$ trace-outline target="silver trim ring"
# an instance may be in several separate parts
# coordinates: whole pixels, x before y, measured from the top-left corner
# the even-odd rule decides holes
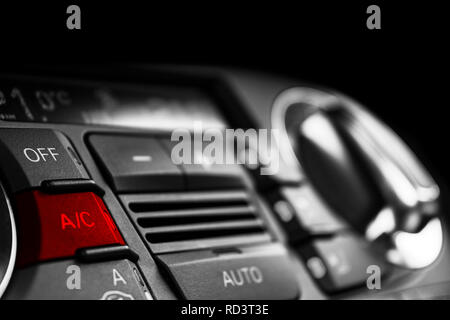
[[[11,248],[9,260],[3,279],[0,280],[0,298],[1,298],[6,289],[9,282],[12,276],[13,271],[16,258],[17,248],[17,238],[16,227],[13,213],[11,205],[9,200],[3,187],[0,182],[0,201],[5,201],[10,220],[11,234],[12,239],[11,240]]]
[[[271,125],[273,129],[279,129],[282,136],[279,143],[280,154],[285,162],[293,166],[298,165],[301,169],[301,165],[297,159],[290,143],[287,131],[285,125],[285,116],[288,108],[292,105],[298,103],[313,106],[319,109],[321,109],[339,102],[339,98],[334,94],[320,90],[308,87],[294,87],[283,91],[277,96],[272,106],[271,119]]]

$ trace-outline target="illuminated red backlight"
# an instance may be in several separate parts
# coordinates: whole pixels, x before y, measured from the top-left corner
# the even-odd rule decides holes
[[[92,247],[116,244],[125,245],[124,241],[101,198],[91,192],[64,194],[46,194],[39,191],[31,191],[18,194],[16,200],[18,231],[18,255],[16,264],[20,267],[40,261],[73,256],[78,248]]]

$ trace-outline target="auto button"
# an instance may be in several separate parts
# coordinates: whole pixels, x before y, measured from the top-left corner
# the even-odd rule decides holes
[[[162,255],[158,257],[164,268],[169,272],[184,298],[189,299],[260,299],[279,300],[295,299],[299,297],[299,288],[288,257],[286,251],[280,245],[275,244],[256,248],[226,252],[201,251],[195,252]]]

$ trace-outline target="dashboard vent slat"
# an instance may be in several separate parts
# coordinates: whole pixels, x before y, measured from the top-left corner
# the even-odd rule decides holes
[[[221,236],[234,235],[246,233],[264,232],[262,221],[258,220],[250,220],[248,221],[238,221],[230,222],[212,223],[196,224],[179,226],[163,227],[151,228],[146,234],[147,241],[154,243],[177,241],[196,239],[211,238]]]
[[[231,207],[225,208],[204,208],[196,210],[195,209],[187,210],[171,211],[143,213],[138,216],[137,221],[140,226],[144,228],[171,225],[179,225],[191,223],[224,221],[231,220],[250,219],[255,217],[255,211],[253,207]]]
[[[154,252],[158,252],[164,246],[164,252],[176,251],[178,247],[199,247],[204,248],[213,242],[215,246],[226,246],[228,242],[235,243],[234,239],[239,238],[244,245],[247,239],[252,242],[259,238],[267,240],[270,236],[265,227],[264,221],[260,217],[256,206],[252,201],[247,193],[243,191],[227,191],[225,192],[209,192],[133,195],[122,195],[121,199],[129,214],[143,237]]]
[[[198,201],[197,199],[190,201],[187,199],[181,199],[178,201],[169,201],[165,202],[161,201],[149,202],[135,202],[129,204],[130,210],[137,213],[141,212],[154,211],[160,211],[175,210],[208,208],[213,207],[234,206],[247,205],[247,199],[230,199],[230,201],[219,199],[207,199],[203,202]]]

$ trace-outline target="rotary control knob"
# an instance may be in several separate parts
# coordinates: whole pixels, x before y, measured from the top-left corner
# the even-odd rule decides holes
[[[16,245],[17,245],[15,224],[13,215],[9,201],[3,187],[0,182],[0,297],[2,296],[8,284],[12,274],[16,256]]]
[[[441,251],[443,242],[440,205],[441,201],[440,188],[415,154],[397,134],[363,107],[351,99],[340,94],[307,87],[295,87],[282,92],[274,102],[272,118],[273,127],[281,130],[280,149],[287,162],[297,166],[304,174],[306,179],[331,209],[368,240],[383,249],[387,260],[402,267],[417,268],[426,267],[436,260]],[[421,250],[419,244],[425,244]]]

